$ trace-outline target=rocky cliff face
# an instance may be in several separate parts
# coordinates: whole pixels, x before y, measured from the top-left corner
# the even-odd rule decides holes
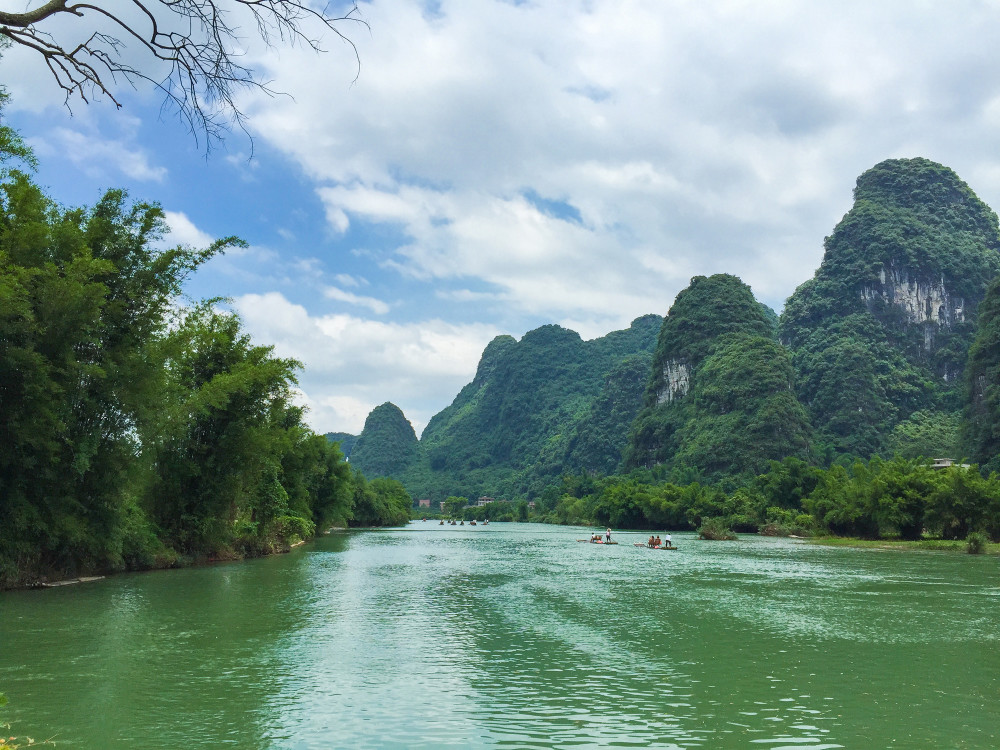
[[[886,310],[891,310],[904,326],[916,330],[922,339],[922,348],[928,355],[935,351],[940,330],[955,331],[966,321],[966,298],[960,295],[953,294],[943,274],[932,279],[921,276],[910,269],[890,264],[879,270],[878,282],[862,286],[860,295],[868,312],[877,316]],[[943,363],[937,374],[945,381],[952,381],[962,373],[955,363]]]
[[[950,294],[943,275],[933,280],[923,279],[910,270],[889,265],[880,269],[878,284],[862,286],[861,295],[869,312],[876,312],[876,301],[900,310],[907,323],[913,325],[930,324],[929,332],[940,326],[950,328],[957,322],[965,322],[965,298]],[[930,348],[932,341],[925,341],[926,348]]]
[[[689,365],[675,360],[670,360],[662,367],[661,383],[656,392],[656,397],[655,401],[657,406],[670,403],[686,395],[690,388],[691,369]]]

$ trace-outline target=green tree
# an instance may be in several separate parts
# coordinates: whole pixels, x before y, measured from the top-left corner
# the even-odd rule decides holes
[[[354,471],[354,498],[351,525],[367,527],[374,526],[397,526],[406,524],[409,519],[413,500],[399,481],[387,478],[377,478],[369,482],[360,472]]]
[[[127,538],[131,531],[148,534],[134,505],[135,487],[142,482],[143,426],[158,409],[162,369],[152,350],[165,329],[165,312],[189,273],[213,254],[238,241],[229,237],[202,251],[188,248],[155,249],[165,227],[157,204],[129,203],[123,191],[109,191],[93,209],[61,209],[24,175],[14,169],[0,185],[0,335],[0,492],[6,500],[0,511],[0,566],[7,581],[49,568],[69,573],[80,569],[121,568],[136,540]]]
[[[167,381],[166,404],[158,420],[150,425],[149,444],[154,445],[156,473],[146,496],[151,515],[174,547],[186,553],[211,554],[226,550],[240,536],[261,538],[268,532],[268,525],[288,510],[288,496],[280,482],[282,451],[287,447],[284,421],[298,362],[273,357],[272,347],[254,346],[235,314],[216,312],[208,302],[185,312],[175,329],[164,341]]]

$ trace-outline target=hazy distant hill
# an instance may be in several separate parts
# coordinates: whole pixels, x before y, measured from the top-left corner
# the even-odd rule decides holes
[[[990,281],[1000,270],[1000,235],[996,216],[952,170],[925,159],[897,159],[880,163],[858,177],[854,205],[826,240],[824,259],[814,278],[802,284],[788,300],[780,321],[780,338],[793,352],[799,398],[808,409],[828,458],[844,453],[866,457],[877,452],[923,452],[938,444],[940,451],[956,450],[957,411],[962,401],[962,375],[975,328],[978,306]],[[928,424],[947,427],[914,444],[911,438]]]

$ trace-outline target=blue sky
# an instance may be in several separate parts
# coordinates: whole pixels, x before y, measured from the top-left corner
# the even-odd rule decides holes
[[[372,0],[358,5],[368,27],[342,26],[359,49],[360,71],[351,49],[331,36],[322,55],[296,46],[268,50],[247,38],[246,60],[287,97],[248,92],[241,98],[254,144],[238,132],[208,156],[177,120],[162,116],[155,91],[121,89],[122,106],[73,102],[70,115],[41,61],[13,48],[0,60],[0,79],[11,94],[7,120],[30,141],[41,161],[37,180],[65,205],[90,205],[108,187],[126,187],[136,199],[159,201],[167,213],[174,241],[198,245],[235,233],[251,245],[203,266],[187,287],[191,297],[230,296],[254,338],[304,362],[300,394],[315,430],[359,432],[370,409],[388,400],[400,406],[418,431],[472,379],[481,351],[492,337],[556,322],[591,338],[622,327],[645,312],[663,314],[694,274],[735,273],[776,310],[821,262],[823,239],[850,207],[855,177],[884,158],[922,156],[950,165],[991,207],[1000,207],[1000,7],[997,2],[666,2],[662,0],[537,0],[533,2]],[[22,0],[0,0],[0,8],[24,7]]]

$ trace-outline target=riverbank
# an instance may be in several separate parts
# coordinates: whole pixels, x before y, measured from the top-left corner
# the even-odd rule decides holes
[[[851,547],[905,551],[933,551],[959,553],[968,554],[968,549],[966,540],[951,540],[935,539],[907,540],[889,539],[871,540],[848,537],[808,537],[804,538],[811,543],[827,546],[840,547]],[[993,556],[1000,556],[1000,543],[987,543],[981,554]]]

